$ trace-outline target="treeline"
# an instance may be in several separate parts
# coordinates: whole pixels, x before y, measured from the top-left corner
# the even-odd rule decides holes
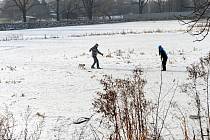
[[[103,18],[110,19],[118,17],[124,15],[129,15],[151,13],[173,12],[177,12],[192,11],[196,6],[201,4],[202,2],[206,2],[206,0],[49,0],[51,1],[43,0],[3,0],[1,3],[1,17],[9,19],[15,21],[21,21],[26,22],[28,17],[33,17],[39,20],[48,20],[53,19],[58,21],[64,19],[87,19],[91,20],[94,18]]]

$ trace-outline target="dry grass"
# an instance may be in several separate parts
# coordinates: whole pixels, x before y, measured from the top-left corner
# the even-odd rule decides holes
[[[93,104],[95,109],[97,113],[103,114],[103,118],[107,120],[109,124],[112,124],[112,131],[108,138],[108,139],[113,140],[117,140],[121,139],[128,140],[145,140],[151,138],[151,133],[148,120],[150,114],[152,110],[150,104],[150,102],[145,99],[144,93],[143,89],[146,82],[142,77],[142,69],[135,69],[133,78],[127,79],[114,79],[110,76],[106,76],[101,82],[104,87],[104,91],[98,93],[96,98]]]

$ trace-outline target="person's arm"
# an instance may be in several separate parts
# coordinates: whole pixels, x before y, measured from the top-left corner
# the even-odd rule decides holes
[[[102,54],[101,52],[97,50],[97,54],[98,53],[103,56],[103,52]]]
[[[160,51],[159,50],[159,54],[161,58],[162,61],[163,59],[163,54],[162,53],[164,52]]]
[[[90,48],[89,52],[93,51],[92,50],[92,48]]]

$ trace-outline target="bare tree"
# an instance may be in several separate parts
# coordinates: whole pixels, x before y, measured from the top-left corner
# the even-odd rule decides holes
[[[10,11],[8,10],[12,8],[13,14],[13,15],[17,17],[18,13],[16,12],[19,11],[21,12],[23,22],[26,22],[27,19],[26,18],[27,14],[32,7],[38,5],[40,5],[40,1],[36,0],[7,0],[9,1],[4,1],[3,12],[7,12],[6,13]]]
[[[95,10],[97,15],[102,16],[107,16],[110,20],[111,18],[111,17],[114,7],[113,9],[115,2],[114,0],[97,0],[95,3],[95,8],[96,6]]]
[[[166,5],[165,3],[166,9],[165,7],[166,11],[171,12],[181,12],[189,10],[189,9],[186,8],[189,6],[189,3],[192,3],[188,0],[170,0],[166,1]]]
[[[56,16],[57,21],[60,21],[60,14],[59,10],[60,0],[56,0],[56,14],[57,18]]]
[[[163,1],[161,0],[157,0],[156,2],[158,6],[158,9],[161,14],[162,11],[162,5]]]
[[[33,0],[11,0],[15,3],[15,7],[16,5],[22,13],[23,22],[26,22],[26,18],[28,10],[35,5],[33,2]]]
[[[149,1],[147,0],[139,0],[138,3],[139,14],[142,14],[143,10],[143,9],[147,3]]]
[[[45,19],[49,18],[50,12],[48,3],[44,0],[42,0],[40,6],[33,8],[37,10],[37,12],[36,13],[38,14],[35,16],[41,19]],[[30,14],[30,11],[29,12]]]
[[[84,8],[87,14],[89,20],[92,20],[93,16],[93,10],[94,4],[94,0],[82,0]]]
[[[64,0],[63,3],[63,9],[62,13],[68,21],[69,17],[70,18],[75,16],[75,11],[80,9],[82,7],[79,5],[79,1],[77,0]]]
[[[21,16],[21,14],[17,6],[15,6],[15,3],[11,0],[7,1],[4,1],[2,2],[3,4],[1,11],[2,16],[8,18],[13,19],[17,19],[17,17]]]
[[[194,36],[199,37],[194,41],[201,41],[208,35],[210,28],[210,15],[209,13],[210,1],[204,0],[193,0],[193,4],[190,8],[193,10],[192,14],[188,16],[180,17],[180,21],[185,25],[187,25],[187,32]],[[184,20],[187,19],[191,19],[187,21]]]
[[[0,10],[1,10],[1,15],[6,18],[16,20],[20,20],[21,18],[24,22],[23,18],[23,14],[22,10],[18,7],[14,0],[5,0],[1,3],[3,3],[3,5]],[[40,0],[32,0],[31,5],[32,6],[28,9],[23,11],[26,11],[26,14],[24,14],[25,15],[27,16],[28,15],[34,16],[40,19],[47,18],[49,17],[49,7],[47,3],[43,0],[40,3]],[[24,10],[24,7],[23,8]],[[24,17],[26,18],[25,16]]]

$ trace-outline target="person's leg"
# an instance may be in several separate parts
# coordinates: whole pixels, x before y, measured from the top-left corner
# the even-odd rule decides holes
[[[162,59],[162,69],[161,70],[165,69],[164,68],[164,61]]]
[[[165,70],[166,70],[167,58],[165,61]]]
[[[96,60],[97,68],[101,68],[99,66],[99,62],[96,56]]]
[[[97,58],[95,57],[93,57],[94,61],[94,62],[91,67],[92,68],[94,68],[94,66],[97,62]]]
[[[163,59],[162,64],[163,69],[161,70],[166,71],[166,63],[167,59]]]

